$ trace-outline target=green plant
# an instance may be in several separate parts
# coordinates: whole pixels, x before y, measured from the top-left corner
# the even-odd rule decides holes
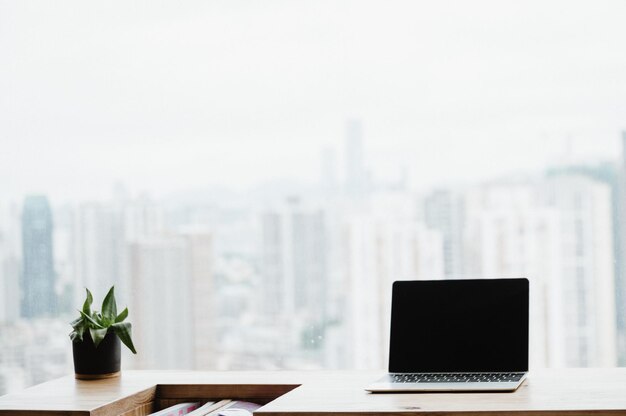
[[[114,286],[112,286],[102,302],[101,311],[91,310],[91,306],[93,302],[93,297],[89,289],[86,289],[86,298],[82,310],[78,310],[81,316],[70,323],[73,329],[69,336],[73,342],[82,342],[84,332],[88,330],[95,346],[97,348],[109,331],[113,331],[126,346],[136,355],[136,351],[131,336],[131,324],[128,322],[122,322],[128,317],[128,308],[125,308],[121,313],[117,314],[117,307],[114,292]]]

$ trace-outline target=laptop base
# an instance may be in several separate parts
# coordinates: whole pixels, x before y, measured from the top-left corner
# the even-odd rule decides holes
[[[426,383],[422,382],[415,383],[399,382],[394,381],[390,375],[386,376],[366,387],[366,391],[373,393],[396,393],[419,392],[514,392],[526,379],[526,373],[519,381],[511,382],[448,382],[436,383],[430,382]]]

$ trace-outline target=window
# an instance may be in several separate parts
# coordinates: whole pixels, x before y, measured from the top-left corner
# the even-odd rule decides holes
[[[531,367],[626,365],[626,201],[623,193],[626,91],[626,3],[614,1],[600,3],[477,1],[473,2],[348,1],[301,1],[151,2],[142,6],[123,2],[4,2],[0,4],[0,335],[0,394],[71,372],[69,326],[88,286],[99,301],[113,284],[120,304],[128,304],[138,355],[123,357],[123,368],[255,369],[386,368],[391,286],[392,280],[527,276],[531,281]]]

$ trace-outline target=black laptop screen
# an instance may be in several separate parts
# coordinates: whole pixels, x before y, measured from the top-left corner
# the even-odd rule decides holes
[[[528,279],[486,279],[481,280],[409,281],[398,281],[393,284],[389,372],[447,372],[528,371]]]

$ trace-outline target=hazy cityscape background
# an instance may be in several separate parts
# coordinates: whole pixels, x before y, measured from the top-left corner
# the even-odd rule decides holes
[[[138,355],[124,354],[124,369],[385,369],[392,280],[527,276],[531,282],[531,368],[626,365],[626,137],[620,132],[626,128],[626,3],[528,2],[493,1],[430,3],[391,1],[242,2],[127,3],[0,1],[0,394],[72,372],[70,324],[88,286],[99,301],[114,283],[119,304],[128,305]]]
[[[275,369],[286,368],[377,369],[386,367],[390,309],[390,287],[393,280],[527,276],[531,281],[531,367],[615,366],[626,363],[625,290],[622,255],[624,198],[620,197],[626,171],[623,158],[596,165],[563,165],[534,174],[496,178],[488,182],[460,188],[439,188],[422,194],[408,190],[405,178],[380,184],[364,162],[363,125],[358,119],[347,122],[343,164],[345,181],[339,181],[337,149],[324,149],[320,154],[320,182],[305,192],[265,187],[249,193],[218,191],[181,194],[166,199],[129,194],[121,183],[114,187],[110,200],[55,205],[49,195],[29,195],[22,201],[2,205],[0,221],[0,323],[0,386],[7,391],[71,372],[69,323],[88,286],[100,299],[114,283],[120,300],[130,308],[138,356],[125,356],[124,368],[175,369]]]

